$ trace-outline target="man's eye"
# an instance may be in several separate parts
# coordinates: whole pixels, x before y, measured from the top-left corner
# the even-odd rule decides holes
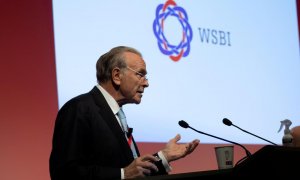
[[[140,73],[137,73],[137,74],[140,78],[144,77],[144,75]]]

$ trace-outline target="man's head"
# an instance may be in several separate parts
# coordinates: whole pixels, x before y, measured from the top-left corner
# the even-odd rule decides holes
[[[132,48],[123,46],[119,46],[112,49],[108,52],[102,55],[97,62],[96,66],[97,74],[97,79],[98,83],[108,91],[116,100],[119,104],[121,106],[128,103],[134,103],[138,104],[141,102],[142,94],[145,88],[149,86],[148,81],[146,77],[147,72],[145,63],[140,52]]]

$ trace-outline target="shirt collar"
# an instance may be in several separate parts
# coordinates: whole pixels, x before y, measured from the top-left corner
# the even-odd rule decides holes
[[[109,106],[115,115],[116,113],[117,115],[117,113],[120,109],[120,107],[114,98],[102,87],[98,84],[97,87],[103,95]]]

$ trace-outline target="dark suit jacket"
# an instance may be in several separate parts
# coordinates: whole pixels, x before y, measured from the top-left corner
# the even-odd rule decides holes
[[[52,180],[68,179],[73,180],[78,179],[120,179],[121,177],[120,169],[130,164],[134,159],[130,148],[119,124],[103,95],[97,87],[94,87],[90,92],[76,97],[67,102],[59,111],[56,120],[53,138],[52,151],[50,157],[50,173]],[[165,170],[160,162],[158,166],[160,170],[159,174],[166,174]],[[136,147],[138,155],[139,155],[138,148]]]

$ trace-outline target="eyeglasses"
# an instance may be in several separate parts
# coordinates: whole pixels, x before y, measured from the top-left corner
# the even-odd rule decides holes
[[[132,69],[133,68],[127,67],[126,68],[136,73],[137,77],[141,80],[148,81],[148,79],[146,75],[147,74],[143,74],[137,71]]]

